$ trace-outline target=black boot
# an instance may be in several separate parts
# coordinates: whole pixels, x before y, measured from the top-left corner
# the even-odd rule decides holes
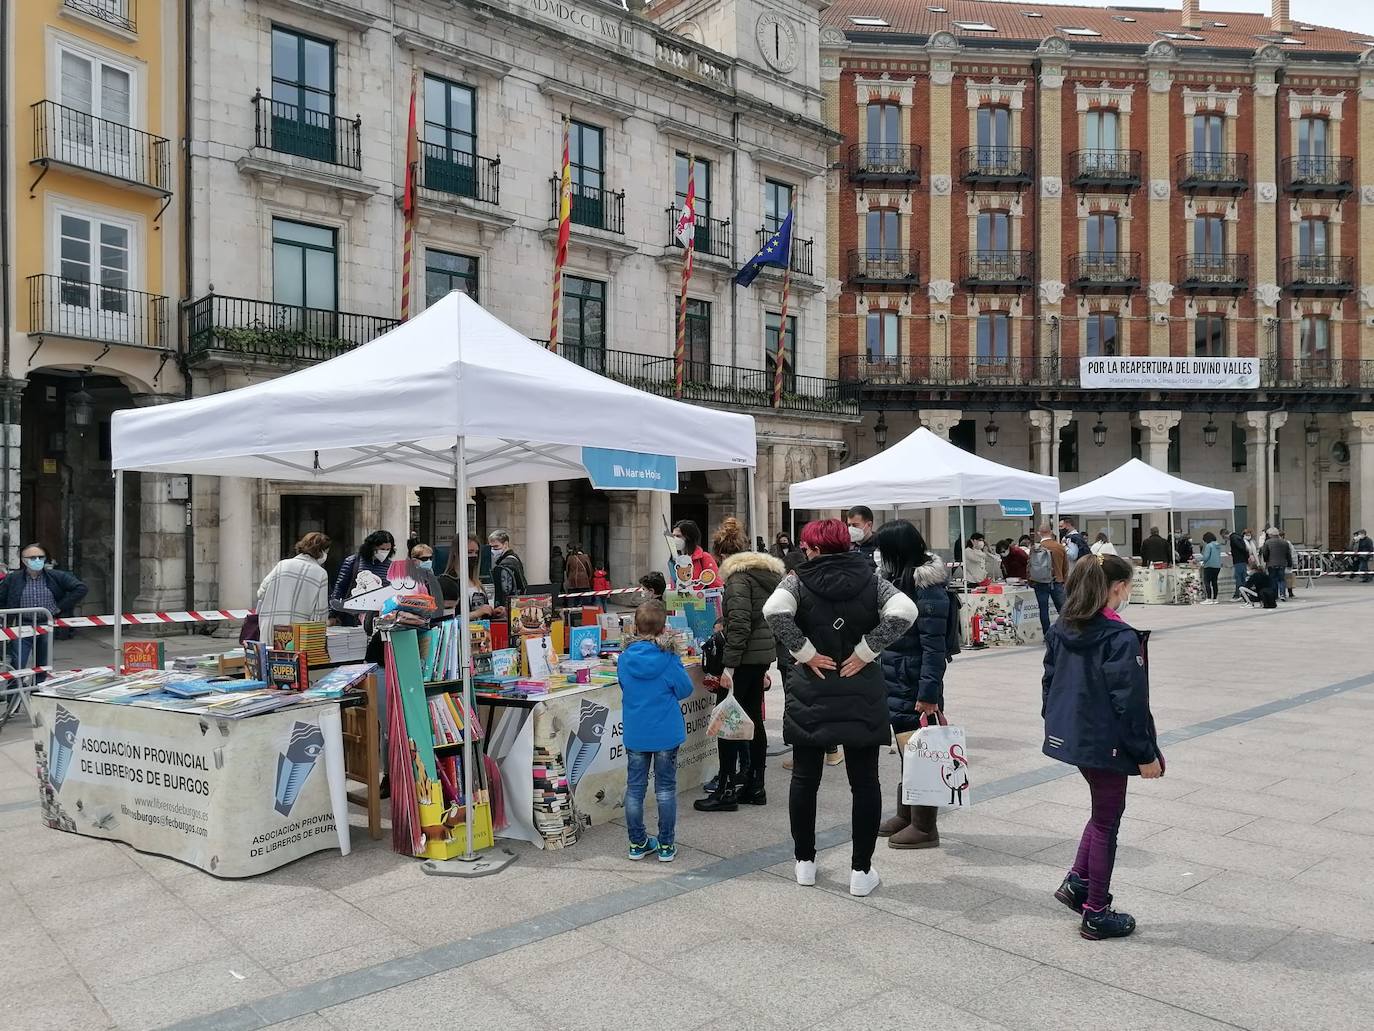
[[[746,784],[740,788],[737,794],[737,801],[742,804],[760,806],[767,805],[766,785],[762,770],[755,774],[751,774]]]
[[[728,782],[718,787],[716,791],[705,797],[694,802],[694,810],[704,812],[734,812],[738,810],[738,799],[734,786]]]

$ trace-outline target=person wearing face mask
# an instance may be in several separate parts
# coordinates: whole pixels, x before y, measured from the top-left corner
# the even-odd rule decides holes
[[[850,539],[855,549],[872,562],[877,546],[873,512],[868,506],[856,505],[847,510],[847,519]]]
[[[974,533],[966,541],[962,555],[962,560],[966,582],[970,584],[980,584],[995,578],[1000,572],[1000,566],[995,557],[986,551],[986,539],[982,533]]]
[[[488,541],[492,558],[491,571],[495,596],[494,603],[496,608],[504,613],[509,607],[510,599],[524,594],[529,587],[522,561],[512,549],[509,532],[498,528],[489,534]]]
[[[1149,634],[1130,627],[1119,615],[1128,605],[1133,579],[1132,564],[1118,556],[1088,556],[1075,563],[1067,584],[1067,600],[1059,619],[1047,636],[1042,683],[1043,751],[1049,757],[1077,767],[1089,787],[1092,810],[1072,866],[1055,894],[1056,899],[1081,915],[1080,935],[1089,940],[1124,937],[1132,933],[1137,923],[1130,915],[1112,910],[1110,886],[1129,776],[1162,777],[1165,767],[1150,709],[1147,647]]]
[[[773,545],[769,549],[769,553],[786,565],[788,561],[789,555],[801,555],[800,549],[792,542],[790,533],[783,531],[776,534]]]
[[[461,539],[456,535],[451,541],[447,566],[438,579],[442,592],[445,611],[451,614],[457,610],[461,590],[467,589],[468,593],[471,618],[478,619],[488,618],[492,615],[493,609],[480,578],[480,545],[476,535],[468,535],[465,548]],[[466,571],[462,568],[465,560]]]
[[[391,533],[385,530],[379,530],[371,533],[364,539],[357,552],[348,556],[340,566],[329,599],[330,610],[341,626],[360,626],[358,614],[346,611],[343,607],[344,601],[351,595],[359,574],[365,570],[371,572],[385,582],[391,561],[395,553],[395,541]]]
[[[288,626],[294,623],[324,621],[329,613],[329,582],[325,567],[331,542],[329,537],[319,532],[306,533],[297,543],[294,555],[279,562],[262,581],[257,593],[256,610],[258,621],[256,640],[272,642],[274,626]]]
[[[51,553],[43,544],[31,543],[21,549],[19,568],[9,573],[0,583],[0,609],[36,608],[45,609],[54,616],[73,611],[75,606],[88,592],[88,586],[74,575],[50,567]],[[27,664],[29,641],[20,640],[13,643],[10,650],[13,664],[20,667]],[[34,665],[48,664],[48,642],[40,637]]]
[[[701,547],[702,535],[699,526],[692,520],[681,520],[674,524],[671,532],[672,544],[677,554],[691,561],[691,579],[695,582],[708,582],[706,586],[718,586],[718,568],[715,558]],[[681,568],[685,572],[687,562],[683,561]],[[674,562],[675,572],[679,566]]]
[[[1241,590],[1246,584],[1248,577],[1248,567],[1251,556],[1245,535],[1239,527],[1228,535],[1223,533],[1231,559],[1234,579],[1232,601],[1242,601]]]

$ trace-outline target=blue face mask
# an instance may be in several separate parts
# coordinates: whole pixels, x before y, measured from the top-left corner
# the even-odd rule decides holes
[[[32,557],[24,559],[25,566],[31,570],[37,572],[44,570],[47,562],[46,557]]]
[[[426,570],[432,570],[433,564],[432,559],[425,559],[418,562],[420,567]]]

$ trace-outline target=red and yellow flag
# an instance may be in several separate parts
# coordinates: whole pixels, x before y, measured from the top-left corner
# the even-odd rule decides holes
[[[418,164],[419,160],[416,109],[417,74],[412,70],[407,137],[403,203],[404,225],[401,308],[401,321],[407,320],[411,312],[411,289],[414,223]]]
[[[674,396],[681,399],[684,391],[686,364],[686,313],[689,283],[692,272],[696,216],[695,181],[695,163],[693,155],[689,155],[687,190],[683,208],[674,229],[675,236],[682,245],[685,251],[680,292],[674,364],[675,387]]]
[[[557,199],[558,232],[553,285],[552,310],[549,343],[550,350],[557,350],[560,327],[560,309],[562,286],[562,270],[566,261],[570,231],[571,201],[571,175],[568,119],[564,116],[562,124],[562,147]]]

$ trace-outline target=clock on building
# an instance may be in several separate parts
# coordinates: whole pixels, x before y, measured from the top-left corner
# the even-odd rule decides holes
[[[769,66],[778,72],[787,73],[796,68],[798,62],[799,48],[796,29],[779,14],[772,12],[765,12],[758,20],[756,28],[756,40],[762,57]]]

